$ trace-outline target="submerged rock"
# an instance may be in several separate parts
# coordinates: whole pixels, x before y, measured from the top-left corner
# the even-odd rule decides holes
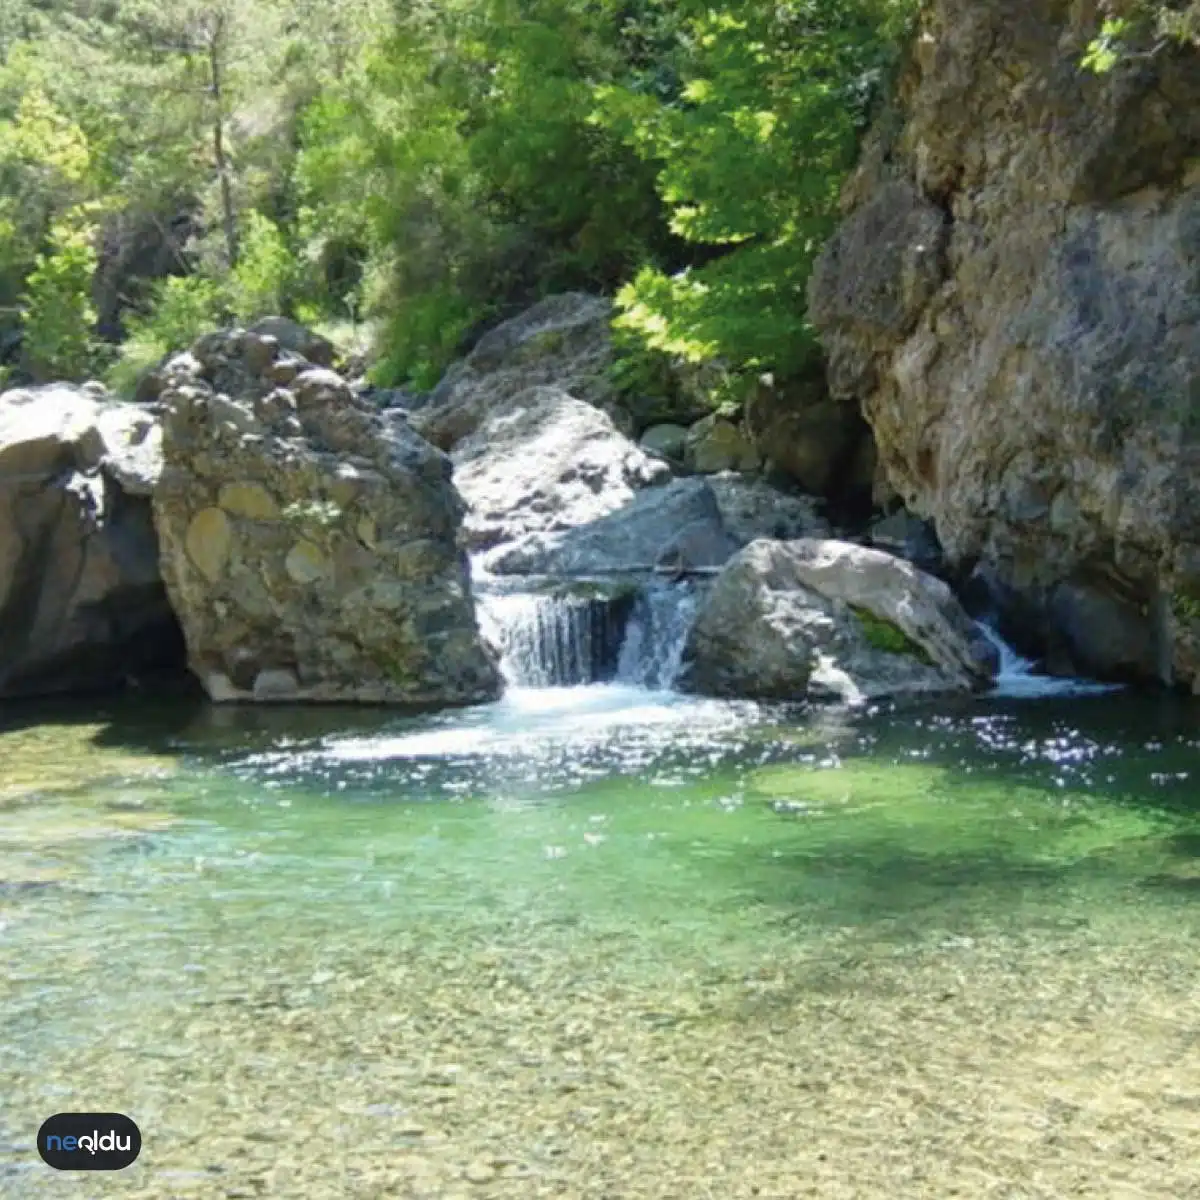
[[[481,643],[470,592],[468,565],[456,542],[464,507],[450,480],[451,462],[399,420],[389,420],[353,393],[337,373],[300,360],[266,335],[233,331],[207,336],[193,348],[190,378],[177,371],[162,394],[164,471],[153,496],[164,580],[186,636],[189,663],[214,701],[347,701],[425,705],[462,704],[493,698],[500,688],[496,666]]]
[[[789,542],[755,541],[725,565],[703,602],[684,649],[683,688],[706,694],[782,700],[835,699],[852,703],[883,696],[971,690],[985,686],[995,675],[995,655],[944,583],[889,554],[834,540],[804,539]]]
[[[809,309],[827,351],[834,394],[863,403],[889,481],[912,512],[932,519],[952,567],[987,563],[1005,589],[1039,612],[1041,643],[1066,647],[1079,669],[1200,685],[1200,431],[1196,405],[1197,336],[1196,263],[1200,248],[1200,75],[1194,50],[1169,43],[1101,77],[1078,67],[1096,27],[1095,5],[938,0],[924,7],[899,106],[877,129],[845,194],[849,214],[815,267]]]
[[[157,545],[148,498],[161,469],[160,431],[153,416],[136,406],[109,402],[98,389],[58,384],[0,394],[0,695],[27,695],[115,688],[146,674],[182,666],[182,641],[159,575]]]

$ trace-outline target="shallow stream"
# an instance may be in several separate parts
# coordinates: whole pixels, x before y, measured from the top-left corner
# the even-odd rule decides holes
[[[1121,695],[982,700],[852,716],[699,701],[620,685],[514,691],[500,705],[423,719],[356,711],[221,710],[129,703],[7,709],[0,722],[0,1195],[7,1197],[575,1197],[579,1200],[956,1197],[1200,1198],[1200,708]],[[38,1160],[32,1142],[42,1118],[61,1110],[128,1113],[142,1128],[143,1155],[121,1175],[57,1175]]]

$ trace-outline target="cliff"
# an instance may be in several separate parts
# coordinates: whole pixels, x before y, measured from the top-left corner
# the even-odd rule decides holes
[[[978,563],[1002,605],[1021,605],[1029,638],[1064,666],[1112,677],[1155,678],[1200,689],[1200,139],[1200,55],[1180,47],[1130,59],[1100,78],[1078,65],[1096,26],[1095,5],[1039,0],[1016,7],[993,0],[936,0],[926,6],[896,102],[873,131],[860,166],[844,191],[845,221],[822,255],[809,288],[811,312],[828,353],[832,389],[859,402],[876,435],[882,470],[910,509],[933,520],[951,563],[966,574]]]

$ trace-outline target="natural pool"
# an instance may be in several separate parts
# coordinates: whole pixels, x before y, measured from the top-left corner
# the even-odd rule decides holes
[[[516,693],[497,707],[418,720],[366,712],[234,711],[128,703],[8,710],[0,721],[0,1195],[98,1197],[575,1197],[581,1200],[934,1197],[1198,1197],[1200,1186],[1200,708],[1122,696],[993,701],[861,715],[768,711],[611,687]],[[143,1156],[122,1175],[58,1175],[38,1161],[32,1139],[42,1119],[57,1110],[124,1111],[142,1127]]]

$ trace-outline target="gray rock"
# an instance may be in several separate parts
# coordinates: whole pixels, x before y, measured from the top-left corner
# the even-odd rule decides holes
[[[314,364],[330,368],[334,361],[336,352],[332,342],[290,319],[280,316],[268,316],[257,321],[249,327],[249,334],[272,339],[278,348],[289,351]],[[258,369],[261,373],[268,364],[264,361]],[[262,357],[262,351],[252,351]]]
[[[247,343],[239,331],[209,336],[194,352],[205,371],[197,381],[164,390],[163,451],[165,466],[153,499],[164,581],[187,640],[189,664],[213,700],[399,703],[429,706],[471,703],[498,695],[499,675],[478,634],[466,560],[456,545],[464,505],[450,482],[451,462],[399,421],[389,422],[328,369],[307,368],[284,390],[267,373],[246,379],[230,367]],[[243,392],[221,394],[212,382],[245,380]]]
[[[983,561],[1016,596],[1036,606],[1059,587],[1087,578],[1088,599],[1068,590],[1056,606],[1070,629],[1102,628],[1123,643],[1107,652],[1077,643],[1075,651],[1096,670],[1170,677],[1187,686],[1200,682],[1200,610],[1192,608],[1180,562],[1200,540],[1200,423],[1196,419],[1197,302],[1194,271],[1200,246],[1200,79],[1192,51],[1165,49],[1148,63],[1098,77],[1077,68],[1082,49],[1095,34],[1093,7],[1034,0],[1017,8],[1000,0],[935,0],[923,9],[899,108],[879,123],[843,196],[848,215],[811,276],[809,311],[828,355],[834,395],[863,406],[889,481],[910,511],[933,520],[951,567]],[[1156,603],[1166,600],[1162,655],[1147,655],[1144,622],[1126,618]]]
[[[612,360],[610,325],[612,304],[603,298],[579,293],[568,293],[547,298],[486,334],[465,359],[454,365],[420,406],[412,409],[410,416],[415,430],[447,452],[477,431],[486,417],[514,397],[536,386],[551,386],[614,413],[613,390],[606,375]]]
[[[921,569],[932,574],[941,574],[945,567],[943,554],[932,523],[915,516],[901,508],[893,513],[873,523],[868,531],[868,538],[873,546],[905,558]]]
[[[663,551],[682,529],[697,522],[719,529],[722,521],[715,495],[702,478],[687,478],[638,492],[620,508],[592,522],[563,531],[537,534],[495,552],[486,560],[488,569],[498,574],[545,574],[566,575],[611,572],[638,572],[653,569]]]
[[[944,583],[889,555],[847,543],[829,540],[804,539],[792,542],[756,541],[728,562],[704,600],[685,648],[681,687],[705,694],[770,699],[832,699],[851,704],[881,697],[970,690],[984,686],[994,675],[996,662]]]
[[[674,534],[660,550],[655,561],[656,569],[667,574],[680,575],[693,571],[719,567],[726,562],[741,548],[741,544],[726,531],[721,521],[718,508],[717,514],[711,517],[691,521]]]
[[[670,473],[666,465],[648,455],[622,434],[605,413],[557,388],[541,386],[517,394],[490,409],[475,432],[460,442],[453,453],[456,485],[470,508],[463,529],[464,544],[475,550],[513,543],[534,534],[553,533],[588,525],[625,506],[638,490],[666,481]]]
[[[1149,610],[1127,600],[1123,601],[1102,586],[1070,581],[1055,588],[1049,600],[1049,613],[1055,631],[1062,640],[1070,662],[1079,674],[1102,679],[1152,679],[1158,670],[1158,650],[1153,616]]]
[[[58,384],[0,394],[0,638],[0,696],[113,689],[142,674],[181,665],[180,637],[158,571],[156,538],[147,498],[161,469],[157,426],[150,415],[133,405],[109,403],[97,390]]]
[[[723,525],[729,534],[744,544],[760,538],[771,538],[789,540],[804,537],[830,537],[830,525],[819,512],[820,502],[810,496],[781,490],[762,478],[730,471],[707,476],[705,481],[716,498]]]
[[[639,444],[646,452],[663,458],[675,463],[682,464],[684,460],[688,433],[688,428],[680,425],[664,423],[651,426],[640,437]]]

